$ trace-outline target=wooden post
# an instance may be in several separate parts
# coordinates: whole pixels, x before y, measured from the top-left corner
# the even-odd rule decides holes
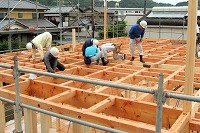
[[[37,131],[37,117],[36,112],[25,108],[24,111],[24,116],[25,120],[24,118],[25,123],[24,121],[25,127],[25,132],[28,133],[36,133]]]
[[[196,33],[197,15],[197,7],[198,1],[196,0],[189,0],[188,5],[188,22],[187,39],[186,57],[186,63],[185,76],[184,93],[184,94],[188,95],[192,95],[193,94],[193,90],[194,74],[195,60],[195,56],[196,38]],[[183,111],[186,112],[190,112],[192,108],[192,102],[188,101],[184,101],[183,104]]]
[[[72,50],[74,53],[76,42],[75,29],[72,29]]]
[[[1,117],[0,122],[0,133],[4,133],[5,131],[5,107],[2,101],[0,101],[0,119]]]
[[[74,123],[73,124],[73,133],[82,133],[82,126],[80,124]]]
[[[104,40],[106,40],[107,36],[106,38],[107,34],[107,0],[104,0]]]
[[[56,118],[56,130],[57,132],[60,131],[60,118]]]
[[[0,119],[1,117],[0,122],[0,133],[4,133],[5,131],[5,107],[2,101],[0,101]],[[0,87],[4,86],[3,85],[3,82],[0,82]]]
[[[49,116],[45,114],[40,113],[42,114],[40,114],[41,120],[41,133],[49,133],[50,129],[50,116]]]

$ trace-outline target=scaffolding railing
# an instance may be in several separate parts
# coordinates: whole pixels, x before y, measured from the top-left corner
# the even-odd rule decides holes
[[[79,120],[66,116],[52,112],[34,107],[24,104],[20,103],[20,98],[19,77],[19,73],[21,72],[30,73],[47,76],[64,79],[77,81],[106,86],[127,90],[141,92],[152,94],[154,95],[154,99],[157,101],[156,120],[156,133],[160,133],[161,132],[162,124],[162,106],[165,102],[167,98],[172,98],[190,101],[199,102],[200,102],[200,98],[197,96],[192,96],[181,94],[176,94],[168,92],[164,92],[163,87],[163,83],[164,75],[161,73],[159,76],[158,90],[156,90],[148,88],[142,88],[142,89],[139,87],[122,84],[117,83],[107,82],[99,80],[90,79],[73,76],[70,76],[53,73],[38,71],[27,69],[22,68],[18,68],[18,60],[16,55],[14,58],[14,66],[12,66],[4,64],[0,64],[0,67],[6,68],[13,69],[14,73],[15,84],[16,90],[16,101],[14,101],[0,97],[0,100],[11,103],[16,105],[16,112],[18,117],[20,117],[21,108],[23,107],[26,108],[43,113],[60,118],[67,120],[84,125],[95,128],[110,132],[116,132],[121,133],[125,131],[120,131],[116,129],[105,127],[100,125]],[[21,123],[21,119],[18,119],[18,125],[16,130],[19,132],[22,132]]]

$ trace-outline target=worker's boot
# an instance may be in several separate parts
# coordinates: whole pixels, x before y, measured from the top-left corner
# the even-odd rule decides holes
[[[106,66],[104,65],[108,64],[109,61],[104,59],[104,57],[101,58],[103,66]]]
[[[134,59],[133,55],[130,61],[134,61],[135,57]]]
[[[140,55],[140,62],[145,63],[145,61],[143,59],[143,55]]]

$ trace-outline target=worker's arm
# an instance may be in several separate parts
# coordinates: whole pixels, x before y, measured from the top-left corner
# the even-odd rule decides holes
[[[32,51],[32,59],[35,60],[35,56],[36,50],[34,47],[31,51]]]
[[[52,69],[55,70],[57,66],[57,58],[54,60],[53,67]]]
[[[47,51],[51,48],[52,42],[52,36],[53,35],[49,34],[47,39],[46,46],[46,51]]]
[[[45,53],[44,62],[45,64],[48,72],[54,73],[54,70],[52,69],[49,61],[50,60],[49,56],[51,56],[47,53],[46,55]]]
[[[40,44],[40,46],[38,46],[38,51],[40,56],[40,60],[43,60],[44,58],[43,48]]]

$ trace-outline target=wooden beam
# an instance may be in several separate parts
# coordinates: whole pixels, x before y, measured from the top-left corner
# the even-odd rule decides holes
[[[24,108],[24,120],[25,128],[25,132],[30,133],[36,133],[37,131],[37,117],[36,112],[28,109]]]
[[[4,133],[5,129],[5,107],[2,101],[0,101],[0,119],[1,117],[0,122],[0,133]]]
[[[195,56],[196,38],[196,34],[197,16],[197,9],[198,1],[196,0],[189,0],[188,3],[188,26],[187,41],[186,58],[186,62],[185,77],[184,90],[184,94],[188,95],[192,95],[193,93],[194,70],[195,62]],[[190,112],[192,108],[192,102],[190,101],[184,101],[183,104],[183,111],[186,112]]]
[[[190,113],[182,113],[176,121],[169,130],[170,133],[172,132],[175,133],[182,132],[183,131],[185,127],[188,123],[190,119]]]

